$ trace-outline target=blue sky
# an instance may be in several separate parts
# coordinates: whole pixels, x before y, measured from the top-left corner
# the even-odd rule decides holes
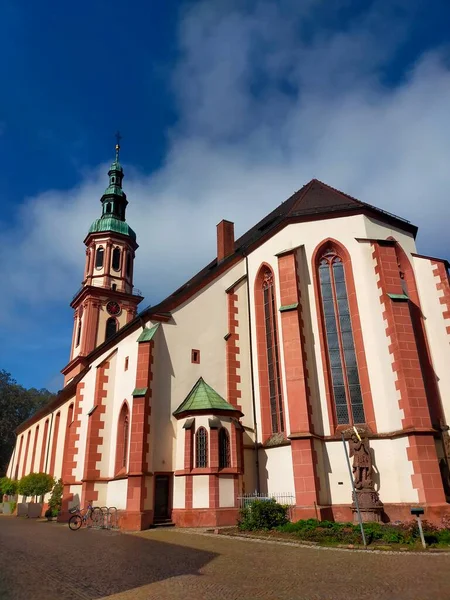
[[[76,3],[3,1],[0,76],[0,176],[1,180],[0,257],[5,279],[0,320],[0,365],[24,385],[57,389],[63,384],[59,371],[67,363],[73,321],[69,301],[80,284],[84,262],[83,238],[92,220],[99,214],[99,200],[107,181],[106,171],[113,154],[115,130],[121,129],[126,191],[130,202],[128,220],[139,236],[135,284],[146,296],[143,306],[160,301],[215,255],[215,224],[224,217],[235,221],[238,235],[314,176],[360,198],[419,224],[418,252],[450,258],[447,229],[450,201],[450,98],[450,3],[443,1],[281,0],[277,3],[261,0],[133,2],[130,8],[115,0]]]

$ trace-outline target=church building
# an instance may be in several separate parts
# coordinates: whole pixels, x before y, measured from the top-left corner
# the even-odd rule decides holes
[[[72,505],[117,507],[122,529],[136,531],[169,519],[178,526],[235,525],[242,495],[252,493],[292,497],[293,517],[352,521],[352,490],[341,432],[348,439],[354,427],[368,436],[374,471],[375,487],[383,504],[384,520],[410,519],[411,506],[423,506],[426,519],[438,521],[449,510],[450,418],[450,291],[447,260],[418,254],[415,242],[417,227],[405,220],[356,199],[314,179],[282,203],[274,197],[275,209],[240,238],[235,239],[233,222],[222,220],[217,226],[217,257],[158,305],[138,311],[143,296],[134,286],[134,263],[139,254],[136,234],[126,221],[127,198],[122,186],[124,174],[116,145],[116,157],[109,170],[109,184],[101,200],[101,215],[90,227],[85,239],[86,257],[82,286],[72,299],[74,321],[69,363],[62,370],[65,385],[50,403],[16,429],[17,441],[6,475],[18,479],[31,472],[46,472],[64,481],[63,519]]]

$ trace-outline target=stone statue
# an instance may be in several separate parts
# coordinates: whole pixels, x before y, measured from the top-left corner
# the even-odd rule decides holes
[[[355,433],[353,433],[349,441],[350,451],[350,458],[353,457],[353,472],[355,488],[358,489],[372,489],[373,485],[372,478],[372,461],[370,451],[368,437],[362,437],[360,441]]]
[[[351,431],[349,439],[349,455],[353,460],[353,474],[355,491],[352,495],[353,500],[352,507],[355,523],[358,519],[357,514],[356,500],[358,500],[358,504],[361,516],[363,522],[375,521],[380,522],[383,510],[383,505],[379,498],[378,492],[374,488],[374,483],[372,477],[373,465],[370,450],[369,440],[366,432],[359,432],[359,438],[355,431]]]

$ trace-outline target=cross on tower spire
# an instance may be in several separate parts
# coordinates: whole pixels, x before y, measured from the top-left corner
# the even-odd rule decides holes
[[[123,138],[118,130],[115,135],[116,139],[116,144],[115,148],[116,152],[116,161],[119,161],[120,142],[120,140]]]

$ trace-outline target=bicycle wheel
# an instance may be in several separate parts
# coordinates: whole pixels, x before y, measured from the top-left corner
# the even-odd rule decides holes
[[[78,530],[81,527],[82,523],[82,519],[80,515],[73,515],[69,520],[69,528],[74,531]]]

